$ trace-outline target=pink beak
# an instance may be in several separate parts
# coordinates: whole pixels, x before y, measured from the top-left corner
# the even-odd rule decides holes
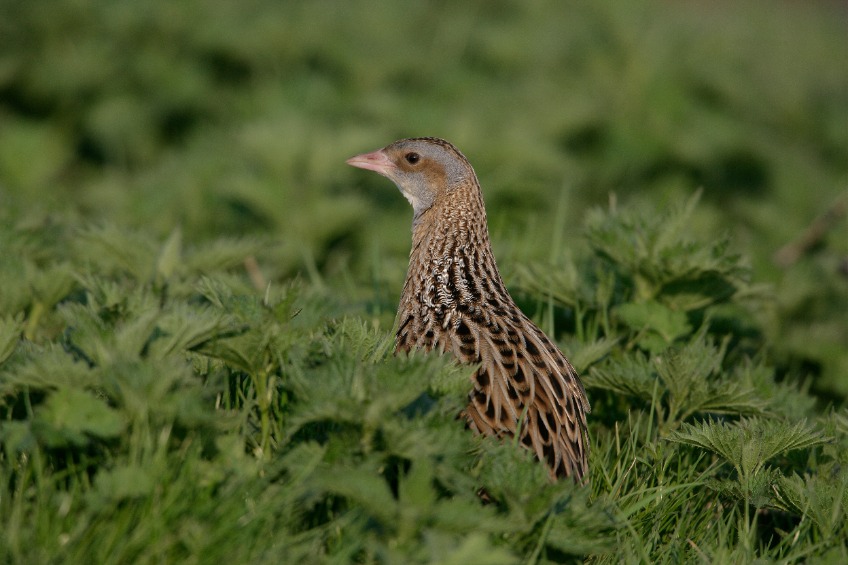
[[[355,167],[374,171],[384,176],[389,176],[388,172],[396,167],[381,149],[373,152],[355,156],[347,160],[346,163]]]

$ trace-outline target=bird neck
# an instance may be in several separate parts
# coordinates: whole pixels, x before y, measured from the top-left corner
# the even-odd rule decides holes
[[[441,198],[431,207],[415,217],[413,225],[412,250],[410,256],[410,265],[427,263],[460,253],[491,256],[486,214],[479,185],[473,182],[455,188]]]
[[[470,184],[466,186],[457,187],[421,215],[413,228],[413,244],[406,278],[398,311],[398,322],[401,328],[414,319],[413,327],[424,328],[442,327],[447,323],[457,323],[459,319],[451,313],[459,310],[467,312],[478,309],[486,297],[493,297],[505,305],[512,303],[498,271],[491,249],[482,197],[478,184]],[[397,347],[404,348],[406,344],[399,329]]]

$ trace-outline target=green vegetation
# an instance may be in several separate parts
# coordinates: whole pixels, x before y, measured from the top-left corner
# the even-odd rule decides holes
[[[0,563],[513,563],[848,562],[848,112],[848,11],[832,2],[702,3],[410,2],[138,2],[5,0],[0,9]],[[549,482],[543,467],[512,443],[472,436],[459,419],[471,370],[434,355],[393,356],[391,325],[406,266],[411,210],[387,180],[344,166],[344,158],[413,135],[437,135],[454,141],[474,163],[484,187],[494,248],[507,284],[522,306],[560,345],[582,374],[591,399],[591,487]]]

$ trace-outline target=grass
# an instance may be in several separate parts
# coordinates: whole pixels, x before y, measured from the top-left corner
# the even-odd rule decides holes
[[[848,558],[848,349],[845,196],[848,174],[848,83],[844,8],[829,2],[677,4],[638,0],[611,7],[585,2],[336,4],[248,2],[236,8],[195,2],[126,4],[92,1],[0,5],[0,448],[0,561],[14,563],[240,562],[415,563],[845,562]],[[591,485],[550,484],[542,467],[512,443],[471,436],[456,417],[467,395],[469,370],[437,356],[394,357],[391,328],[406,265],[411,212],[388,182],[343,166],[345,157],[412,135],[439,135],[454,141],[470,158],[483,182],[495,253],[516,300],[560,345],[583,376],[591,401]],[[821,216],[815,240],[786,263],[775,259]],[[485,505],[476,493],[484,485],[492,501]]]

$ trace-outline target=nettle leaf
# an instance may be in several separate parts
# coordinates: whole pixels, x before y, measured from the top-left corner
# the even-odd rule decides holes
[[[71,265],[67,263],[61,263],[42,270],[38,270],[29,277],[34,297],[46,307],[52,307],[67,296],[74,288],[77,283]]]
[[[86,292],[86,304],[94,309],[98,309],[112,313],[119,313],[125,310],[129,299],[127,286],[125,282],[120,282],[91,273],[83,273],[76,276],[77,280]],[[71,304],[64,304],[59,306],[61,314],[61,308],[71,307]],[[79,307],[86,306],[81,304],[73,304]]]
[[[80,361],[57,344],[50,344],[44,348],[30,345],[28,349],[23,347],[24,353],[15,357],[20,357],[18,363],[6,372],[0,373],[0,392],[11,395],[16,394],[24,390],[47,390],[61,388],[84,388],[96,386],[97,379],[90,366],[84,362]]]
[[[164,425],[179,422],[189,428],[202,427],[214,422],[215,415],[208,403],[200,384],[193,376],[187,362],[179,356],[173,356],[163,359],[117,359],[111,363],[94,369],[100,380],[100,386],[132,423]]]
[[[374,429],[386,422],[386,414],[394,414],[409,406],[418,398],[427,392],[428,382],[424,368],[432,365],[424,359],[410,359],[396,358],[375,364],[363,363],[358,359],[343,352],[329,353],[328,362],[309,371],[308,375],[287,375],[299,401],[291,412],[288,434],[292,434],[305,424],[325,421],[354,423]],[[314,386],[314,382],[320,382],[323,386]]]
[[[521,290],[534,295],[552,299],[561,305],[572,308],[579,304],[591,304],[594,295],[593,290],[585,279],[579,276],[578,268],[573,262],[569,261],[564,263],[554,265],[534,263],[517,266],[515,276],[517,285]]]
[[[734,414],[762,414],[768,404],[750,380],[741,378],[737,375],[727,375],[721,370],[727,343],[715,347],[701,330],[696,339],[681,347],[674,347],[649,359],[637,352],[612,358],[593,368],[583,381],[587,387],[604,389],[636,397],[647,402],[658,399],[665,409],[664,419],[670,422],[683,421],[697,413]]]
[[[593,211],[588,214],[586,235],[590,245],[598,255],[607,259],[633,281],[634,298],[639,301],[660,300],[668,305],[685,310],[700,308],[730,296],[745,282],[749,270],[741,264],[739,255],[730,254],[728,240],[704,243],[687,241],[684,235],[688,229],[691,216],[700,197],[699,191],[689,199],[672,207],[665,214],[641,215],[622,209],[610,211]]]
[[[246,258],[253,256],[261,251],[265,244],[255,239],[239,239],[223,237],[205,243],[199,247],[190,249],[185,259],[185,263],[190,272],[207,273],[215,271],[222,271],[243,265]]]
[[[848,408],[844,408],[838,411],[832,411],[822,422],[826,434],[837,439],[833,443],[826,448],[825,452],[833,459],[835,464],[843,467],[848,468]]]
[[[802,449],[825,443],[831,440],[805,422],[790,423],[780,420],[765,419],[755,417],[740,420],[733,423],[706,421],[696,425],[683,424],[682,428],[669,435],[670,440],[707,449],[719,455],[735,468],[740,477],[749,478],[759,472],[767,462],[776,456],[791,450]]]
[[[69,347],[92,363],[101,364],[107,363],[118,356],[137,357],[144,351],[153,333],[160,315],[160,311],[154,299],[140,290],[129,296],[124,296],[120,303],[108,308],[101,307],[99,303],[93,299],[87,304],[71,303],[62,305],[58,310],[59,315],[66,323],[68,327],[64,337]]]
[[[76,255],[81,260],[90,262],[101,273],[128,273],[141,282],[150,280],[155,268],[158,252],[157,243],[153,237],[145,234],[130,232],[109,224],[98,227],[91,227],[81,232],[73,242]]]
[[[28,276],[31,269],[31,262],[29,258],[33,253],[32,247],[21,232],[10,227],[10,223],[5,217],[0,226],[0,249],[3,255],[2,261],[0,261],[0,281],[2,281],[2,292],[0,292],[0,316],[16,315],[24,312],[33,300],[31,284]]]
[[[430,418],[426,417],[428,408],[432,410],[436,404],[436,399],[426,398],[426,405],[418,410],[415,402],[393,418],[388,418],[380,428],[381,442],[387,452],[406,459],[413,460],[430,457],[461,456],[470,449],[471,436],[467,432],[462,421],[452,421],[447,425],[434,425]],[[458,414],[462,407],[457,404],[447,408],[451,415]]]
[[[462,365],[454,362],[448,356],[444,356],[435,362],[430,362],[433,369],[431,373],[430,388],[435,394],[440,395],[454,396],[458,398],[463,397],[469,392],[472,381],[471,379],[478,367],[476,366]]]
[[[286,376],[299,398],[304,400],[302,408],[309,411],[323,405],[322,413],[330,405],[336,404],[354,411],[357,421],[379,421],[381,412],[393,413],[406,407],[414,400],[429,390],[432,376],[442,368],[448,368],[453,375],[457,375],[452,359],[444,356],[421,354],[390,356],[391,338],[385,334],[364,326],[363,322],[356,320],[344,320],[340,324],[329,327],[325,339],[319,343],[320,352],[306,371],[302,365],[294,367]],[[314,382],[321,382],[325,386],[315,387]]]
[[[170,279],[178,268],[183,265],[182,256],[182,234],[180,229],[176,228],[172,232],[162,247],[157,258],[155,270],[157,282],[160,285]]]
[[[111,469],[98,471],[94,481],[94,491],[89,495],[101,499],[94,504],[103,504],[119,502],[127,499],[147,497],[151,494],[156,485],[155,481],[149,470],[135,465],[122,465]]]
[[[603,389],[622,394],[636,397],[649,402],[655,395],[658,383],[655,369],[643,355],[627,355],[611,359],[603,364],[598,366],[592,367],[589,373],[583,377],[583,382],[586,387]]]
[[[157,321],[155,338],[149,345],[148,354],[161,357],[195,348],[214,339],[225,329],[233,326],[223,312],[215,311],[210,308],[200,307],[183,303],[177,303],[160,317]]]
[[[325,491],[348,498],[364,508],[368,513],[382,522],[385,526],[392,527],[397,525],[400,510],[398,502],[392,494],[385,479],[368,467],[344,469],[338,468],[322,469],[321,473],[316,473],[312,480],[313,484]]]
[[[195,290],[214,306],[221,309],[225,308],[236,292],[230,285],[218,278],[204,275],[200,277],[195,286]]]
[[[652,364],[668,392],[668,403],[672,417],[682,419],[711,405],[717,408],[722,408],[721,399],[715,395],[721,388],[714,377],[721,371],[721,364],[725,354],[726,344],[716,347],[709,343],[702,330],[699,337],[682,347],[670,350],[664,355],[658,355],[652,359]]]
[[[280,366],[297,343],[313,343],[306,336],[315,329],[297,315],[301,310],[295,306],[300,296],[297,283],[268,289],[263,298],[255,294],[244,294],[243,290],[220,280],[204,276],[195,287],[212,306],[211,312],[219,311],[222,316],[220,330],[204,342],[192,346],[198,352],[224,362],[251,375],[269,371],[269,367]]]
[[[291,477],[292,483],[301,483],[314,475],[318,470],[320,465],[326,454],[326,447],[316,442],[310,441],[303,441],[294,446],[281,456],[281,461]],[[233,442],[233,450],[238,451],[242,458],[244,454],[243,442],[231,439],[229,440]]]
[[[147,348],[160,320],[162,313],[157,308],[138,313],[136,317],[130,317],[122,323],[114,325],[113,331],[113,338],[102,344],[110,349],[107,356],[100,355],[101,362],[106,363],[117,357],[131,358],[140,357]]]
[[[691,400],[685,407],[685,411],[681,418],[685,418],[694,413],[733,414],[755,415],[764,413],[767,406],[767,401],[760,397],[749,387],[744,384],[730,380],[723,380],[708,387],[706,394],[699,398]]]
[[[613,526],[612,519],[602,501],[589,502],[590,490],[565,479],[552,483],[545,469],[528,450],[520,449],[514,441],[508,442],[489,437],[476,437],[475,441],[482,453],[478,482],[483,484],[488,495],[498,502],[503,511],[508,512],[510,537],[514,540],[521,539],[526,540],[528,544],[551,547],[560,552],[577,555],[592,551],[599,551],[608,546],[608,535]]]
[[[493,546],[488,537],[478,533],[472,533],[459,539],[440,539],[442,536],[428,535],[428,546],[433,563],[440,563],[446,565],[512,565],[520,562],[519,558],[503,547]]]
[[[328,334],[333,337],[332,347],[337,353],[349,352],[351,357],[362,362],[376,362],[388,358],[393,348],[393,339],[390,335],[376,331],[362,320],[347,317],[337,324],[328,328]]]
[[[826,538],[836,535],[839,531],[848,529],[848,474],[843,469],[835,476],[806,475],[802,477],[797,474],[780,478],[777,482],[776,499],[780,508],[802,515],[810,517]]]
[[[839,431],[842,435],[848,436],[848,409],[844,409],[838,412],[834,412],[831,417],[832,422],[835,429]]]
[[[0,366],[12,356],[20,340],[24,327],[24,323],[21,316],[7,317],[0,318]]]
[[[620,340],[603,337],[588,343],[576,343],[576,341],[569,343],[570,347],[570,351],[568,357],[572,364],[579,374],[583,374],[592,366],[611,353],[618,344]]]
[[[4,260],[0,262],[0,276],[3,282],[3,288],[0,294],[0,314],[13,315],[24,312],[32,300],[32,290],[24,275],[22,264],[17,261],[11,260],[7,260],[4,256]]]
[[[547,515],[555,499],[554,494],[569,486],[566,482],[551,483],[547,471],[533,456],[529,450],[519,448],[516,441],[508,442],[488,437],[475,437],[475,443],[481,455],[480,474],[479,480],[485,487],[490,496],[516,511],[520,516],[520,528],[529,530]]]
[[[0,422],[0,442],[9,460],[14,460],[17,453],[29,452],[37,447],[37,439],[33,431],[31,421],[17,421],[13,420]]]
[[[420,458],[413,462],[409,471],[399,482],[398,491],[398,499],[401,505],[408,505],[426,511],[431,510],[436,503],[437,495],[433,488],[434,477],[432,460],[425,458]]]
[[[649,351],[658,352],[663,350],[674,341],[690,333],[691,329],[685,312],[672,310],[666,306],[655,301],[649,301],[638,303],[628,303],[618,306],[614,311],[622,322],[636,332],[647,332],[644,336],[639,339],[639,344]]]
[[[614,526],[609,514],[602,501],[596,501],[587,506],[582,492],[574,497],[565,499],[559,506],[561,511],[551,515],[551,526],[545,539],[546,544],[562,552],[573,555],[584,555],[592,553],[599,553],[610,549],[613,544],[612,539],[609,535],[613,530]]]
[[[660,296],[664,304],[675,310],[687,312],[702,309],[708,306],[728,299],[734,295],[740,286],[737,281],[718,270],[704,269],[692,274],[690,278],[683,277],[663,285]]]
[[[442,497],[434,507],[434,516],[445,530],[466,535],[470,532],[480,533],[484,532],[501,534],[510,530],[511,525],[508,519],[498,515],[494,508],[489,509],[480,507],[476,500],[467,498],[451,497]],[[438,484],[433,482],[433,488],[438,489]],[[477,492],[476,485],[472,492]]]
[[[768,411],[777,413],[792,421],[800,420],[814,413],[816,399],[801,390],[799,383],[788,379],[781,382],[775,382],[774,369],[756,361],[746,358],[732,367],[729,374],[724,381],[724,395],[729,397],[735,395],[736,404],[742,401],[752,406],[754,410],[747,410],[750,414],[761,413]],[[734,402],[734,398],[726,398],[730,402]],[[740,390],[734,393],[734,386]]]
[[[743,501],[757,508],[776,507],[780,505],[775,495],[775,491],[782,477],[781,473],[778,469],[766,467],[742,481],[738,479],[713,479],[706,481],[706,485],[713,490],[724,496]]]
[[[86,445],[92,437],[104,439],[116,437],[123,432],[126,423],[120,412],[110,407],[102,400],[82,390],[66,388],[61,388],[49,395],[43,405],[37,409],[33,425],[37,435],[50,447],[61,447],[68,444]]]
[[[125,289],[118,303],[112,303],[107,296],[92,296],[87,304],[72,303],[63,305],[58,312],[68,325],[65,337],[73,349],[94,364],[107,364],[116,359],[125,359],[145,356],[160,358],[195,348],[213,340],[223,332],[232,330],[234,325],[225,312],[208,307],[184,302],[176,302],[162,306],[152,293],[144,289],[136,288],[128,294]],[[98,298],[106,299],[104,305]]]

